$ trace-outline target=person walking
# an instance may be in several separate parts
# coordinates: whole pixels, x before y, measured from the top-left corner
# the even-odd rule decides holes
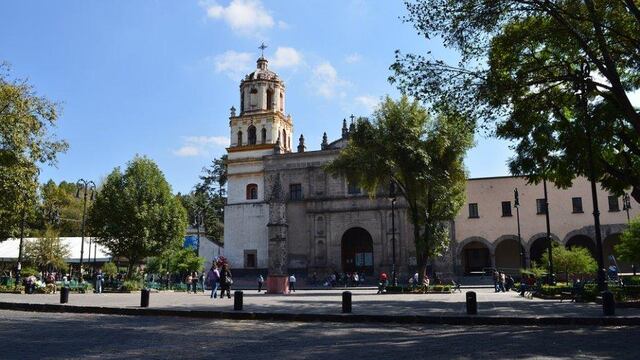
[[[103,276],[101,270],[102,269],[99,269],[96,275],[95,290],[95,291],[97,294],[101,294],[102,293],[103,283]]]
[[[207,275],[207,280],[212,289],[211,295],[210,298],[217,298],[217,291],[219,286],[220,274],[216,264],[214,263],[213,262],[212,266]]]
[[[291,291],[295,292],[296,278],[294,274],[292,274],[289,278],[289,293],[293,292]]]
[[[193,277],[192,278],[192,273],[188,273],[188,274],[185,281],[186,283],[187,289],[187,293],[189,294],[191,293]]]
[[[205,274],[203,269],[203,271],[199,277],[199,286],[201,286],[201,289],[204,294],[205,292]]]
[[[385,290],[388,284],[388,277],[386,273],[384,272],[382,272],[380,276],[380,280],[377,294],[382,294]]]
[[[224,296],[225,290],[227,293],[227,297],[231,299],[230,292],[230,287],[233,283],[232,276],[227,264],[224,264],[221,269],[220,274],[220,287],[221,291],[220,298],[222,299]]]
[[[262,274],[259,274],[257,278],[258,286],[258,290],[259,294],[261,292],[264,281]]]
[[[193,272],[192,273],[192,289],[194,294],[198,293],[197,292],[198,282],[198,273],[199,272],[195,271]]]

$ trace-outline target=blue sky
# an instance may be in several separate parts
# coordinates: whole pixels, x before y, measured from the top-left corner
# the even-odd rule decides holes
[[[229,137],[228,125],[229,107],[239,107],[238,85],[242,76],[252,70],[260,53],[258,47],[263,40],[268,46],[264,53],[272,68],[283,78],[287,87],[287,112],[293,116],[296,140],[303,132],[308,150],[318,150],[324,130],[332,140],[339,137],[342,119],[351,115],[368,116],[377,101],[386,94],[397,97],[399,92],[387,82],[395,51],[424,53],[430,49],[436,57],[453,59],[455,55],[443,49],[437,41],[428,41],[416,34],[412,27],[398,19],[407,12],[400,1],[329,0],[287,1],[231,0],[203,1],[13,1],[3,5],[3,20],[0,24],[0,60],[11,63],[14,77],[27,78],[40,94],[61,104],[62,113],[55,133],[70,143],[69,152],[60,155],[57,167],[46,167],[41,174],[41,180],[74,181],[81,177],[99,181],[116,166],[123,166],[137,154],[145,155],[156,161],[175,191],[188,192],[197,181],[202,167],[223,153]],[[509,173],[505,163],[511,152],[505,143],[478,135],[476,148],[468,154],[467,165],[472,177],[497,176]]]

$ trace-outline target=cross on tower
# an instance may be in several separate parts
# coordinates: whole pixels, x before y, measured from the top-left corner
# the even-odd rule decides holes
[[[354,122],[354,118],[356,117],[352,114],[351,115],[350,117],[351,121],[352,125]]]
[[[264,44],[264,43],[263,41],[260,47],[259,45],[259,49],[261,49],[261,57],[264,58],[264,48],[265,50],[268,46]]]

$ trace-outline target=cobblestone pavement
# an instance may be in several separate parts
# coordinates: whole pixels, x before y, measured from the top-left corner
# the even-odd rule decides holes
[[[639,359],[640,347],[631,340],[640,338],[640,327],[544,327],[415,325],[311,323],[215,320],[207,320],[167,317],[149,317],[17,312],[2,310],[0,314],[0,335],[4,343],[0,355],[4,359],[136,359],[195,359],[206,358],[243,359],[396,359],[400,358],[481,359]]]
[[[376,289],[353,289],[353,314],[411,315],[465,315],[465,293],[443,294],[394,294],[376,295]],[[602,306],[597,304],[574,303],[556,300],[527,299],[520,297],[516,292],[496,293],[491,289],[480,288],[476,290],[480,315],[495,316],[602,316]],[[337,290],[307,290],[285,295],[269,295],[251,290],[244,291],[244,310],[249,312],[302,313],[333,314],[341,312],[341,289]],[[151,293],[149,307],[179,310],[206,310],[233,311],[233,299],[210,299],[209,294],[194,294],[167,292]],[[94,294],[70,294],[69,305],[80,305],[114,307],[138,307],[140,303],[140,293],[122,294]],[[59,296],[36,294],[32,295],[0,294],[0,302],[39,303],[59,304]],[[616,316],[640,316],[640,309],[616,309]]]

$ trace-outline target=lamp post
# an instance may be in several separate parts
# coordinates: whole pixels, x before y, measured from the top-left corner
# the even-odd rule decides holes
[[[544,199],[544,206],[546,225],[546,235],[548,243],[549,272],[548,278],[548,282],[553,285],[555,284],[555,279],[553,263],[552,250],[552,241],[550,233],[550,220],[549,215],[548,194],[547,190],[546,175],[543,179]]]
[[[598,205],[595,168],[593,154],[593,143],[591,117],[588,112],[588,91],[586,82],[590,77],[590,67],[587,62],[583,62],[580,67],[580,71],[579,75],[581,78],[575,89],[577,97],[579,108],[581,114],[585,132],[587,139],[587,148],[589,176],[593,206],[593,214],[597,251],[596,258],[598,266],[597,278],[599,291],[605,291],[607,286],[605,279],[603,251],[599,216],[600,214]]]
[[[197,234],[196,255],[199,256],[200,235],[200,227],[203,222],[203,212],[202,210],[198,210],[195,215],[194,224],[195,225],[196,225]]]
[[[79,179],[77,182],[77,188],[76,197],[80,199],[80,192],[83,191],[83,212],[81,230],[81,246],[79,267],[80,275],[80,282],[83,282],[83,273],[82,269],[83,265],[84,240],[85,232],[86,211],[87,199],[89,192],[91,201],[95,198],[95,189],[96,187],[94,182],[89,180]]]
[[[522,267],[526,267],[524,250],[522,243],[521,232],[519,214],[519,209],[520,205],[519,198],[519,193],[517,188],[515,188],[514,191],[514,206],[516,210],[517,228],[518,237],[518,241],[520,249],[520,255],[521,265]]]
[[[628,224],[630,223],[630,212],[631,206],[630,197],[628,193],[624,193],[623,198],[623,210],[626,211],[627,216]]]
[[[396,259],[395,236],[396,231],[395,228],[395,207],[397,199],[396,194],[396,184],[392,181],[390,184],[390,191],[389,195],[391,200],[392,212],[392,273],[393,285],[397,287],[396,266]]]

